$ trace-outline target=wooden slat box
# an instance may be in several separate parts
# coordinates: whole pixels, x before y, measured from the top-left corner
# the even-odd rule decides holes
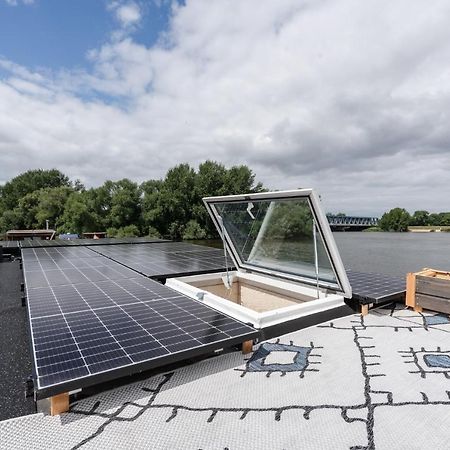
[[[450,314],[450,272],[442,271],[428,268],[416,273],[408,273],[407,278],[406,305],[414,308],[415,311],[420,312],[424,309],[427,309]]]

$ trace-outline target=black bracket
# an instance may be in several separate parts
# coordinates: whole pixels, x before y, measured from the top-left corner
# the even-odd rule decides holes
[[[28,398],[33,397],[34,395],[34,384],[33,377],[30,375],[27,379],[25,385],[25,397]]]

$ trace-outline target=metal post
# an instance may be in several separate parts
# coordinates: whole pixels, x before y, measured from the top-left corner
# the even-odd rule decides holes
[[[229,273],[228,263],[227,256],[227,248],[225,236],[225,230],[223,220],[221,216],[218,216],[219,221],[221,226],[221,235],[223,243],[226,272],[226,287],[227,289],[231,289],[231,283]]]
[[[319,274],[318,255],[317,242],[316,223],[314,219],[313,220],[313,233],[314,245],[315,265],[316,282],[317,294],[317,298],[319,298],[320,291],[319,288]]]

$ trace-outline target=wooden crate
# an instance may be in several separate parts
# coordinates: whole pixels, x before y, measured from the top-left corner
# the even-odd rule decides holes
[[[450,314],[450,272],[426,268],[419,272],[413,273],[408,273],[407,278],[406,305],[412,307],[415,311],[420,312],[424,309],[427,309]]]

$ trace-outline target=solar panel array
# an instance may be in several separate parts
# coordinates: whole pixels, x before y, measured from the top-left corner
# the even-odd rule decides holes
[[[0,241],[0,246],[4,247],[5,248],[18,248],[20,244],[20,241],[12,240],[10,241]]]
[[[146,276],[154,278],[167,278],[182,275],[190,275],[215,272],[225,270],[226,266],[223,250],[215,248],[208,247],[182,242],[162,242],[153,245],[137,246],[122,245],[112,246],[96,246],[93,250],[138,272]],[[228,258],[228,266],[232,267],[232,260]]]
[[[92,239],[75,239],[71,240],[59,239],[52,240],[36,239],[24,239],[23,241],[19,241],[21,248],[57,247],[62,247],[85,246],[105,245],[128,244],[143,244],[161,242],[169,242],[171,241],[156,238],[146,237],[129,237],[127,238],[114,238]]]
[[[23,249],[22,254],[32,340],[37,394],[40,398],[155,367],[253,338],[258,334],[254,329],[203,304],[139,274],[86,248],[63,247],[54,248]]]
[[[365,273],[349,270],[346,271],[352,288],[353,298],[364,304],[375,303],[380,303],[388,301],[402,300],[405,294],[406,288],[406,278],[389,276],[389,275],[373,273]]]

